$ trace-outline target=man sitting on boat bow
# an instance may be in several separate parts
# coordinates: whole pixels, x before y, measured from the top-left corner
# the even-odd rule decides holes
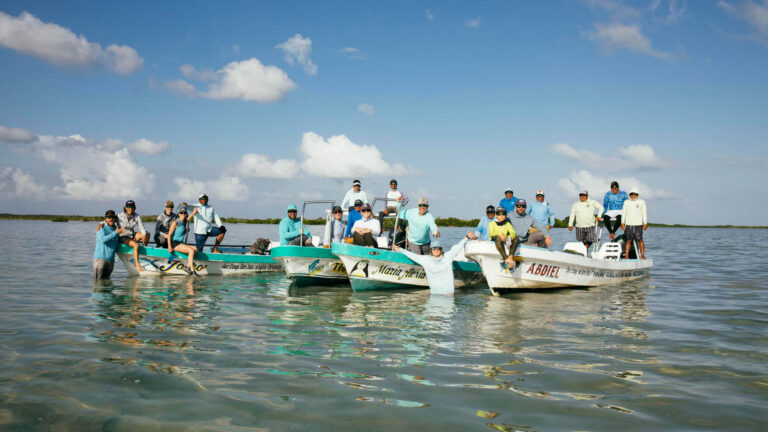
[[[551,246],[552,241],[549,235],[545,233],[545,226],[533,218],[530,214],[526,214],[527,202],[523,199],[519,199],[515,204],[515,211],[510,215],[509,220],[513,226],[515,231],[518,235],[522,243],[543,248]]]

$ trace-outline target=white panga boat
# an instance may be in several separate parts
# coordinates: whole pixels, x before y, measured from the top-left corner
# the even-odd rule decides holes
[[[654,260],[621,259],[621,244],[614,242],[604,243],[597,252],[593,252],[592,257],[587,257],[586,247],[580,243],[567,243],[564,248],[564,252],[554,251],[542,248],[521,245],[515,257],[516,266],[510,268],[504,264],[493,242],[485,241],[469,241],[465,246],[465,256],[479,263],[492,294],[498,295],[518,290],[526,290],[571,287],[585,287],[611,284],[648,276]]]
[[[390,250],[366,247],[343,243],[334,243],[331,249],[332,253],[340,258],[344,264],[352,287],[354,291],[412,288],[430,288],[425,273],[422,267],[412,261],[404,255]],[[453,269],[456,288],[461,288],[482,283],[484,279],[480,266],[476,262],[459,260],[453,260]]]
[[[194,271],[201,275],[219,275],[242,274],[265,272],[279,272],[283,270],[281,265],[269,255],[261,255],[246,253],[215,253],[196,252],[194,259],[195,266]],[[169,254],[167,248],[160,248],[139,246],[139,265],[143,270],[142,274],[160,274],[187,275],[187,254],[176,252]],[[132,248],[122,244],[117,248],[117,254],[131,276],[139,275],[135,268],[132,253]],[[221,250],[228,251],[228,247],[222,246]],[[244,250],[248,246],[237,246]]]

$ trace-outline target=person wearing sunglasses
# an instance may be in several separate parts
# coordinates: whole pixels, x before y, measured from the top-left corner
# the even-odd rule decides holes
[[[114,267],[115,252],[119,243],[119,237],[125,233],[125,229],[117,227],[116,222],[117,216],[113,210],[107,210],[104,218],[104,222],[96,232],[96,244],[93,258],[94,276],[95,280],[109,279]]]
[[[622,210],[625,220],[621,227],[624,232],[627,245],[625,255],[625,259],[629,259],[629,253],[633,240],[637,240],[641,255],[641,259],[645,259],[645,251],[643,237],[643,231],[648,229],[647,220],[647,210],[645,201],[639,198],[639,194],[637,188],[633,187],[629,193],[629,199],[624,202]]]
[[[579,192],[579,201],[573,204],[569,218],[569,231],[573,231],[575,225],[576,229],[576,239],[584,244],[588,250],[591,245],[597,241],[596,226],[596,221],[600,221],[604,208],[596,201],[589,199],[588,190],[584,189]]]
[[[178,216],[173,212],[174,206],[173,201],[168,200],[165,205],[164,211],[158,215],[155,227],[154,241],[158,247],[164,248],[168,246],[168,233],[171,225]]]
[[[495,207],[491,205],[486,207],[486,217],[481,217],[475,232],[473,233],[468,233],[468,238],[474,240],[478,240],[476,239],[487,241],[491,239],[488,233],[488,227],[490,222],[494,220],[495,216]]]
[[[357,220],[354,224],[352,229],[353,239],[353,244],[360,246],[371,247],[376,247],[377,245],[376,237],[380,234],[380,225],[378,221],[372,217],[372,207],[368,204],[364,204],[361,208],[362,219]]]
[[[354,201],[354,206],[349,209],[346,228],[344,232],[344,239],[349,242],[351,242],[352,236],[352,228],[357,220],[362,219],[361,208],[364,202],[359,199]]]
[[[610,189],[605,195],[603,205],[605,212],[603,219],[604,225],[608,231],[610,241],[614,240],[617,231],[622,224],[622,211],[624,202],[630,198],[627,193],[619,189],[619,185],[617,181],[612,181],[610,185]],[[612,219],[615,221],[611,224]]]
[[[212,253],[220,253],[218,248],[223,240],[226,233],[226,228],[214,208],[208,204],[209,200],[207,195],[204,193],[199,196],[199,204],[195,205],[193,211],[188,218],[194,217],[194,231],[197,250],[202,252],[208,237],[216,237],[215,243],[212,249]]]
[[[518,198],[514,196],[514,192],[513,192],[512,188],[507,188],[504,193],[505,197],[501,199],[499,203],[499,207],[503,207],[506,209],[507,213],[511,213],[514,209],[514,204],[517,202]]]
[[[279,226],[280,245],[295,245],[312,246],[311,236],[305,225],[302,236],[301,223],[301,219],[297,217],[298,212],[295,204],[288,205],[286,210],[287,216],[282,219]]]
[[[406,194],[398,189],[398,183],[396,179],[390,179],[390,189],[386,192],[385,196],[387,199],[386,206],[383,210],[379,212],[379,220],[383,225],[384,216],[397,213],[398,209],[405,207],[409,200]]]
[[[342,207],[338,206],[334,206],[332,209],[332,218],[326,225],[326,231],[324,235],[324,244],[329,248],[331,243],[340,243],[344,241],[344,237],[346,226],[342,219],[343,215]]]
[[[550,205],[545,199],[545,193],[541,190],[537,190],[535,197],[535,201],[528,205],[526,212],[543,225],[546,225],[547,231],[549,231],[555,223],[555,217]]]
[[[187,274],[192,275],[197,275],[193,261],[195,253],[197,250],[195,246],[185,244],[184,241],[185,236],[188,230],[188,210],[183,206],[179,211],[176,219],[171,224],[167,236],[169,240],[167,247],[169,254],[173,254],[174,250],[188,255],[188,268],[184,269]]]
[[[341,205],[342,209],[351,210],[351,207],[356,200],[360,200],[364,204],[369,202],[367,196],[365,192],[361,190],[361,184],[360,180],[355,179],[352,184],[352,188],[347,191],[342,201]]]
[[[515,211],[509,216],[509,220],[520,239],[520,242],[529,245],[544,248],[552,245],[551,237],[546,233],[546,227],[527,213],[527,202],[523,199],[519,199],[515,204]]]
[[[502,266],[511,267],[515,265],[513,258],[519,242],[519,238],[513,226],[507,218],[507,212],[504,207],[500,206],[496,209],[496,218],[489,223],[489,234],[491,241],[494,241],[496,248],[499,252],[503,261]],[[505,251],[507,239],[510,239],[509,252]]]
[[[124,211],[117,216],[117,226],[124,229],[124,233],[120,234],[119,242],[133,248],[132,253],[136,269],[139,273],[143,270],[139,263],[138,251],[141,242],[146,247],[149,241],[149,234],[144,227],[142,221],[141,216],[136,213],[136,203],[132,200],[127,200],[124,206]]]
[[[403,219],[407,221],[407,241],[408,243],[407,250],[420,255],[427,255],[431,253],[430,243],[432,237],[441,237],[433,215],[428,211],[429,203],[425,197],[418,200],[418,205],[417,209],[410,209],[404,212]]]

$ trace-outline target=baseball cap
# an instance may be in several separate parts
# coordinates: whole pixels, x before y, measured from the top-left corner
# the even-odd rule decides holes
[[[507,211],[505,207],[500,207],[502,206],[498,207],[497,207],[495,211],[498,214],[505,214],[506,216]]]
[[[427,199],[425,198],[420,198],[417,205],[422,206],[420,205],[424,205],[429,206],[429,203]]]
[[[630,194],[635,194],[639,195],[638,189],[636,187],[632,187],[629,193]]]
[[[201,199],[208,199],[208,196],[204,193],[202,193],[199,197],[198,199],[200,200]]]
[[[396,184],[398,183],[396,179],[391,179],[390,182],[390,184],[394,184],[392,183]]]
[[[116,214],[114,210],[107,210],[105,213],[105,218],[112,217],[116,217]]]
[[[579,193],[579,195],[587,195],[587,196],[589,195],[587,190],[586,189],[582,189]]]
[[[512,188],[506,188],[504,192],[505,194],[509,192],[510,193],[514,193]]]
[[[431,249],[443,249],[438,238],[434,238],[431,242],[430,245]]]
[[[366,210],[370,211],[372,209],[370,205],[371,204],[365,204],[361,207],[361,211],[365,211]]]
[[[178,211],[179,216],[181,214],[188,214],[187,208],[183,207]]]
[[[287,213],[289,211],[297,211],[297,206],[294,204],[289,204],[286,209]]]
[[[334,206],[332,210],[332,213],[341,213],[343,212],[341,207],[339,206]]]
[[[526,200],[524,199],[519,199],[515,204],[515,206],[519,206],[526,207],[527,205]]]
[[[539,195],[543,196],[545,195],[543,191],[544,190],[537,190],[536,192],[536,196],[540,196]]]
[[[356,201],[355,199],[354,206],[357,207],[362,206],[363,204],[362,200],[357,199]]]
[[[173,201],[169,200],[167,200],[165,206],[167,208],[174,208],[174,204]]]
[[[360,186],[361,184],[360,180],[357,180],[357,179],[353,181],[352,185],[355,186]]]
[[[616,181],[612,181],[610,185],[612,189],[614,187],[618,188],[619,186],[618,182]]]
[[[490,205],[486,207],[486,213],[491,212],[495,212],[495,207],[492,205]]]
[[[135,208],[136,206],[134,201],[132,200],[128,200],[127,202],[126,200],[124,207],[131,207]]]

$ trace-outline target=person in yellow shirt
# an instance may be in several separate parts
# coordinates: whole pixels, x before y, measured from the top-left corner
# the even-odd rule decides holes
[[[515,266],[513,258],[519,242],[519,238],[509,220],[507,220],[507,210],[501,206],[496,209],[496,219],[489,222],[488,229],[490,240],[494,242],[505,264],[510,267]],[[505,249],[505,245],[508,237],[511,241],[508,255]]]

